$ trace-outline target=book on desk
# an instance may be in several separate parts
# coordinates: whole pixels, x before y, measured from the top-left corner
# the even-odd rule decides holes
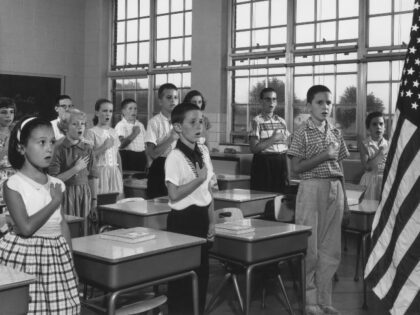
[[[247,220],[242,220],[238,221],[233,221],[215,224],[215,232],[217,233],[221,233],[221,234],[225,233],[237,235],[242,234],[255,232],[255,227],[251,226],[250,221],[248,224]]]
[[[153,233],[145,232],[134,231],[131,229],[118,229],[120,230],[116,230],[105,232],[101,234],[100,233],[100,238],[105,239],[106,239],[128,243],[136,243],[145,241],[153,239],[157,236]]]

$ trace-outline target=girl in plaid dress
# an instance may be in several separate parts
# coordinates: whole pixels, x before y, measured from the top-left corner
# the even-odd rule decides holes
[[[51,314],[80,314],[80,308],[75,271],[70,247],[71,243],[69,230],[60,205],[65,187],[62,181],[47,175],[46,171],[52,159],[54,144],[54,134],[50,122],[36,117],[31,117],[23,120],[13,128],[10,139],[8,156],[12,167],[18,170],[4,185],[4,198],[13,222],[13,227],[0,241],[0,263],[35,276],[37,280],[29,288],[31,299],[28,308],[28,314],[44,315]]]

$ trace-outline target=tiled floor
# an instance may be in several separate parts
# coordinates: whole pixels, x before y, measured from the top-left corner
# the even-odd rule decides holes
[[[350,239],[348,251],[343,253],[342,258],[342,262],[338,271],[339,282],[334,282],[333,304],[340,311],[342,315],[386,315],[387,313],[374,298],[373,294],[368,291],[368,310],[362,310],[363,295],[362,290],[362,281],[355,282],[354,279],[356,248],[354,240]],[[254,282],[255,286],[252,293],[252,297],[250,315],[274,315],[289,314],[283,297],[280,292],[279,287],[274,279],[268,281],[267,286],[266,306],[264,310],[261,307],[261,282],[257,276]],[[234,295],[232,285],[230,285],[222,291],[221,296],[216,302],[209,315],[241,314],[238,303]],[[287,264],[285,264],[283,274],[284,280],[287,292],[295,314],[302,314],[300,304],[299,291],[294,289]],[[211,260],[211,271],[209,287],[209,298],[222,278],[224,270],[219,262]],[[82,314],[89,315],[94,313],[84,309]],[[239,286],[243,285],[243,279],[239,278]],[[168,313],[165,307],[163,311],[165,315]]]

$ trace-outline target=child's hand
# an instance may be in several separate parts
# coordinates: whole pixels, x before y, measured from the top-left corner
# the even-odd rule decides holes
[[[132,133],[133,137],[136,137],[140,132],[140,127],[136,125],[136,127],[135,125],[132,129]]]
[[[207,168],[205,164],[204,163],[203,168],[199,169],[201,168],[199,166],[197,162],[196,164],[196,169],[198,176],[198,178],[202,180],[203,181],[205,181],[207,177],[208,173],[208,172]]]
[[[275,142],[276,143],[281,143],[285,142],[286,138],[286,134],[284,129],[275,129],[271,137]]]
[[[173,129],[172,129],[169,135],[170,139],[171,137],[173,141],[175,141],[179,139],[179,134]]]
[[[61,203],[63,195],[62,188],[60,183],[51,183],[50,186],[50,194],[52,201],[56,204],[57,208]]]
[[[108,137],[104,142],[105,147],[108,149],[113,147],[114,143],[114,139],[112,137]]]
[[[329,144],[325,152],[326,152],[329,161],[330,160],[337,160],[338,158],[339,149],[339,145],[337,142],[333,142]]]
[[[386,156],[385,148],[382,146],[378,148],[380,149],[379,150],[377,156],[379,157],[379,161],[381,161],[385,160]]]
[[[74,167],[77,172],[77,173],[86,168],[89,162],[89,156],[85,156],[78,159],[75,164]]]

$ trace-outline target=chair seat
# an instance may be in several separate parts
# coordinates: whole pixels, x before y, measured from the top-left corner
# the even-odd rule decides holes
[[[154,309],[162,305],[167,302],[167,298],[165,295],[161,295],[154,298],[137,302],[135,303],[124,306],[118,309],[115,314],[118,315],[131,315],[146,312]]]

